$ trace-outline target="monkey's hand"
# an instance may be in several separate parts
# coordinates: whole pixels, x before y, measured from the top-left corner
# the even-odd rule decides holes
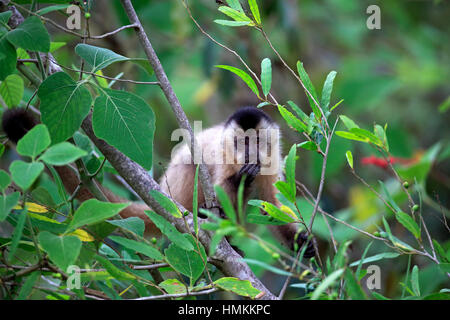
[[[302,250],[304,245],[307,244],[307,248],[306,249],[303,257],[308,259],[315,256],[315,250],[314,245],[316,242],[315,238],[313,236],[308,242],[308,237],[306,233],[307,232],[300,232],[297,238],[298,250]],[[290,249],[294,250],[294,247]]]
[[[260,172],[260,165],[259,163],[253,164],[249,163],[242,166],[242,167],[236,176],[236,181],[239,186],[239,184],[243,176],[246,176],[245,182],[245,186],[249,186]]]

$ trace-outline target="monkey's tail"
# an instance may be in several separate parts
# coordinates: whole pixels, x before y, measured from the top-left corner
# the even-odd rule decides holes
[[[3,130],[9,139],[16,144],[26,133],[39,123],[36,117],[30,112],[22,108],[7,109],[3,114],[2,121]],[[150,209],[147,205],[134,202],[129,206],[118,213],[122,218],[135,217],[141,218],[144,222],[147,236],[158,236],[160,232],[147,216],[144,211]],[[81,182],[76,169],[69,165],[64,166],[54,166],[66,190],[70,195],[74,192]],[[111,191],[94,180],[98,187],[110,202],[119,203],[127,202],[129,201],[116,195]],[[77,200],[83,202],[94,197],[88,188],[82,186],[76,195]]]

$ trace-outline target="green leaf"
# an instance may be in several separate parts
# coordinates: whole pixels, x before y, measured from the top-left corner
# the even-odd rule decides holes
[[[389,151],[389,147],[385,130],[384,129],[384,128],[377,124],[374,127],[374,132],[375,134],[379,139],[382,143],[386,150],[387,151]]]
[[[168,294],[185,294],[186,292],[186,286],[178,280],[176,279],[168,279],[158,284],[158,286],[162,287]]]
[[[6,221],[5,220],[11,211],[17,204],[19,200],[20,196],[20,192],[15,192],[8,195],[1,195],[0,198],[0,222]]]
[[[349,149],[346,153],[346,158],[349,165],[352,169],[354,168],[353,165],[353,156],[350,150]]]
[[[152,211],[144,211],[147,215],[153,222],[156,226],[163,234],[167,236],[167,238],[175,244],[182,249],[190,251],[195,249],[190,242],[168,221],[161,216],[156,213]]]
[[[281,225],[286,224],[286,223],[280,220],[274,218],[270,216],[261,214],[262,213],[248,213],[246,217],[246,221],[249,223],[255,224],[270,225]]]
[[[38,162],[27,163],[20,160],[16,160],[11,164],[9,169],[11,173],[13,181],[24,191],[28,189],[34,182],[39,176],[43,172],[44,166],[42,163]]]
[[[316,151],[317,149],[317,144],[311,141],[304,141],[304,142],[297,144],[297,147],[312,151]]]
[[[311,300],[317,300],[325,290],[340,278],[343,273],[345,269],[342,268],[335,271],[326,277],[314,291],[311,297]]]
[[[23,137],[18,141],[16,150],[20,155],[24,156],[28,156],[33,159],[46,149],[51,143],[50,135],[46,126],[42,124],[39,124],[34,127]]]
[[[333,83],[336,75],[336,71],[331,71],[328,75],[324,83],[322,91],[322,97],[321,101],[322,107],[325,111],[328,111],[333,87]]]
[[[70,4],[66,4],[54,5],[48,6],[37,11],[36,10],[36,14],[41,15],[41,16],[51,12],[67,9],[68,7],[72,5],[72,4],[68,3]]]
[[[419,239],[421,235],[419,226],[417,224],[413,219],[412,217],[405,213],[401,211],[395,212],[395,216],[398,222],[399,222],[408,230],[414,235],[416,239]]]
[[[24,83],[21,77],[15,74],[11,74],[1,83],[0,88],[0,94],[8,107],[11,108],[17,106],[21,101],[23,96],[24,90]]]
[[[160,261],[164,259],[163,255],[155,248],[145,243],[117,236],[109,236],[110,239],[126,248],[143,254],[150,258]]]
[[[156,190],[150,190],[149,192],[150,196],[154,198],[163,208],[177,218],[181,218],[182,217],[182,213],[181,212],[178,208],[173,201],[160,192]]]
[[[116,226],[129,231],[139,236],[140,237],[144,237],[145,225],[144,221],[140,218],[136,217],[128,217],[130,218],[119,220],[115,220],[107,221],[108,223]]]
[[[272,82],[272,73],[271,60],[268,58],[266,58],[262,60],[261,65],[261,78],[262,88],[263,94],[267,97],[270,91]]]
[[[6,171],[2,170],[0,170],[0,191],[3,192],[4,192],[6,188],[10,185],[11,181],[11,179],[9,175]]]
[[[255,20],[258,24],[261,24],[261,21],[259,9],[257,4],[256,0],[248,0],[249,6],[253,16]]]
[[[235,21],[227,20],[217,19],[213,21],[216,23],[222,25],[233,27],[247,26],[251,24],[251,22],[249,21]]]
[[[18,220],[13,233],[12,237],[11,244],[8,249],[9,250],[8,257],[8,261],[13,261],[14,257],[20,241],[21,240],[27,216],[27,210],[22,210],[19,214]]]
[[[126,272],[122,270],[117,267],[107,259],[104,257],[99,255],[95,255],[94,259],[98,260],[103,267],[107,270],[107,272],[117,280],[124,280],[124,281],[128,280],[132,280],[136,279],[136,276],[130,273]]]
[[[254,25],[251,19],[245,15],[245,13],[226,6],[220,6],[218,9],[218,10],[231,18],[236,21],[247,21]]]
[[[296,153],[297,149],[296,148],[296,144],[293,144],[290,149],[289,153],[286,159],[285,169],[286,177],[286,182],[288,185],[290,190],[290,194],[291,194],[290,198],[295,200],[294,201],[295,203],[296,191],[295,171],[296,165],[296,157],[297,159]]]
[[[294,202],[295,202],[295,195],[296,191],[293,191],[290,185],[284,181],[277,181],[274,185],[289,201]]]
[[[356,280],[354,275],[350,269],[346,269],[345,274],[346,287],[346,291],[349,296],[352,300],[366,300],[367,298],[363,290],[360,285]]]
[[[346,139],[358,141],[365,142],[369,142],[369,140],[365,138],[364,138],[352,133],[344,131],[336,131],[335,133],[336,135]]]
[[[61,270],[65,272],[70,265],[74,265],[77,259],[81,249],[82,243],[80,239],[76,236],[58,236],[46,231],[42,231],[38,236],[39,242],[45,252],[47,252],[51,261],[57,265]]]
[[[7,40],[5,35],[1,31],[0,27],[0,82],[6,79],[8,75],[12,74],[16,70],[17,56],[17,52],[14,46]],[[9,16],[12,11],[4,12],[3,15],[9,12]]]
[[[382,146],[383,144],[380,139],[370,132],[364,129],[358,128],[353,128],[349,130],[350,132],[351,133],[366,139],[366,141],[367,141],[379,146]]]
[[[61,142],[61,143],[54,145],[48,149],[46,151],[39,159],[50,165],[60,166],[69,164],[82,157],[87,155],[87,152],[77,147],[70,143],[66,142]]]
[[[244,12],[239,0],[226,0],[227,4],[232,8],[239,11]]]
[[[340,119],[344,124],[347,128],[349,130],[353,129],[354,128],[359,128],[359,127],[353,120],[348,117],[344,115],[340,115],[339,117]]]
[[[241,296],[249,297],[253,299],[261,292],[253,287],[249,280],[241,280],[237,278],[231,277],[223,277],[213,282],[215,285],[223,290],[232,292]]]
[[[215,191],[218,199],[226,215],[233,223],[237,223],[236,213],[232,203],[229,197],[222,187],[218,186],[220,185],[215,185],[214,188]]]
[[[15,29],[9,32],[6,36],[9,41],[14,45],[22,48],[29,51],[49,52],[50,48],[50,37],[47,30],[39,18],[35,16],[31,16],[26,19]]]
[[[40,86],[37,94],[41,102],[40,108],[41,114],[41,120],[47,127],[54,144],[64,141],[71,137],[79,128],[82,122],[89,112],[92,101],[89,91],[84,87],[82,82],[76,83],[67,73],[59,72],[48,77]]]
[[[419,276],[419,269],[417,265],[416,264],[413,268],[411,275],[411,283],[413,291],[416,296],[420,296],[421,295],[420,291]]]
[[[115,62],[131,60],[129,58],[125,57],[114,52],[108,49],[94,46],[86,44],[78,44],[75,48],[75,52],[82,58],[92,66],[91,72],[94,73],[106,67]]]
[[[202,273],[206,265],[206,254],[202,246],[201,249],[202,257],[196,251],[190,250],[185,250],[176,245],[177,244],[172,243],[164,252],[168,263],[177,271],[186,276],[190,278],[191,286],[192,286]],[[183,238],[194,247],[195,246],[195,241],[191,235],[186,234]]]
[[[318,99],[316,91],[304,67],[302,62],[298,61],[297,64],[297,68],[299,76],[306,88],[309,92],[311,95],[307,94],[306,92],[309,102],[309,103],[316,117],[316,118],[320,119],[322,115],[321,114],[320,110],[314,101],[315,100],[319,104]]]
[[[75,211],[74,216],[72,220],[67,229],[66,233],[74,230],[82,226],[94,224],[112,217],[119,213],[120,211],[129,206],[129,203],[116,203],[102,202],[98,200],[94,199],[89,199],[81,204],[79,208]]]
[[[7,24],[12,14],[12,11],[4,11],[6,12],[1,12],[0,15],[0,25],[4,25]]]
[[[142,165],[145,169],[150,170],[152,166],[153,142],[155,127],[155,117],[153,111],[143,99],[135,95],[128,92],[108,89],[104,89],[99,97],[95,100],[93,116],[93,128],[96,135],[118,149],[133,160]]]
[[[18,295],[16,299],[19,300],[27,300],[29,297],[33,289],[33,287],[36,282],[41,274],[40,271],[35,271],[30,274],[26,279],[20,290]]]
[[[291,128],[299,132],[300,133],[305,131],[308,132],[308,129],[306,125],[292,114],[292,113],[282,106],[278,104],[278,109],[281,115],[286,122],[289,126]]]
[[[268,202],[262,202],[262,209],[268,213],[268,214],[276,219],[283,221],[287,223],[295,222],[295,218],[293,216],[289,215],[274,205]]]
[[[224,69],[230,71],[234,73],[242,79],[255,94],[259,99],[260,95],[259,97],[259,91],[253,79],[244,71],[240,69],[231,66],[223,65],[216,65],[216,67]]]

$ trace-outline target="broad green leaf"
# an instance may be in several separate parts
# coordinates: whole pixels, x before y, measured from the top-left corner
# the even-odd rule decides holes
[[[241,280],[237,278],[231,277],[224,277],[213,282],[218,287],[226,291],[229,291],[241,296],[249,297],[253,299],[261,292],[253,287],[250,281],[246,280]]]
[[[144,69],[151,75],[153,71],[147,59],[135,58],[129,58],[118,54],[108,49],[90,45],[86,44],[78,44],[75,48],[75,52],[88,63],[92,66],[91,73],[96,73],[97,71],[105,68],[113,63],[123,61],[130,61],[134,62],[138,65]]]
[[[99,261],[102,266],[107,270],[107,272],[117,280],[124,280],[124,281],[128,280],[132,280],[136,279],[136,276],[132,274],[120,269],[117,267],[107,259],[104,257],[99,255],[95,255],[95,259]]]
[[[231,66],[223,65],[216,65],[216,67],[224,69],[230,71],[234,73],[242,79],[255,94],[257,97],[261,97],[259,95],[259,91],[253,79],[244,71],[240,69]]]
[[[354,275],[350,269],[346,269],[344,279],[345,277],[346,285],[346,291],[349,296],[352,300],[365,300],[367,299],[366,295],[360,285],[356,280]]]
[[[109,223],[116,226],[129,231],[139,236],[140,237],[144,237],[145,225],[144,221],[140,218],[136,217],[128,217],[130,218],[120,220],[116,220],[106,221]]]
[[[297,68],[299,76],[306,88],[309,92],[310,94],[306,93],[307,97],[308,97],[309,103],[316,117],[316,118],[320,119],[322,115],[318,107],[314,101],[314,100],[318,103],[319,103],[316,91],[304,67],[302,62],[298,61],[297,64]]]
[[[101,95],[95,100],[93,116],[93,128],[96,136],[104,140],[144,167],[145,169],[150,170],[152,166],[153,140],[155,128],[155,117],[153,111],[143,99],[129,92],[107,89],[103,89]]]
[[[39,124],[34,127],[23,137],[18,141],[16,150],[20,155],[24,156],[28,156],[33,159],[46,149],[51,143],[50,135],[46,126],[42,124]]]
[[[44,154],[39,159],[50,165],[60,166],[69,164],[82,157],[88,155],[85,151],[77,147],[70,143],[66,142],[62,142],[52,146],[46,150]]]
[[[349,165],[352,169],[354,168],[353,165],[353,156],[350,150],[349,149],[346,153],[346,158]]]
[[[369,142],[369,140],[368,139],[357,135],[349,132],[343,131],[336,131],[335,133],[336,135],[346,139],[358,141],[365,142]]]
[[[364,129],[358,128],[353,128],[348,131],[353,134],[354,134],[363,138],[364,138],[368,139],[366,140],[376,145],[380,146],[384,145],[383,144],[380,139],[370,132]]]
[[[321,102],[323,110],[328,111],[333,87],[333,83],[336,75],[336,71],[331,71],[328,75],[324,83],[322,91],[322,97]]]
[[[48,127],[53,144],[64,141],[71,137],[79,128],[82,122],[89,112],[92,101],[91,95],[81,82],[77,84],[67,73],[59,72],[48,77],[40,86],[37,94],[41,102],[40,109],[42,122]]]
[[[21,77],[15,74],[10,74],[0,85],[0,94],[7,106],[10,108],[17,106],[21,101],[23,96],[24,90],[24,83]]]
[[[251,22],[249,21],[235,21],[229,20],[217,19],[213,21],[216,23],[222,25],[233,27],[247,26],[251,24]]]
[[[271,60],[268,58],[266,58],[262,60],[261,65],[261,78],[262,88],[263,94],[267,97],[270,91],[272,83],[272,71]]]
[[[167,261],[175,270],[186,276],[190,278],[191,287],[202,273],[206,265],[206,254],[204,251],[203,247],[201,247],[201,251],[202,257],[197,252],[197,247],[195,241],[191,235],[186,234],[183,238],[196,248],[196,251],[192,250],[185,250],[179,247],[173,243],[164,251]]]
[[[419,269],[417,265],[416,264],[413,268],[411,275],[411,283],[413,291],[416,296],[420,296],[421,295],[420,291],[419,276]]]
[[[94,199],[89,199],[81,204],[79,208],[75,211],[74,216],[71,222],[68,227],[66,232],[72,231],[82,226],[94,224],[112,217],[114,216],[129,205],[129,203],[116,203],[102,202],[98,200]]]
[[[412,217],[405,213],[401,211],[395,212],[395,216],[398,222],[399,222],[417,238],[415,239],[419,239],[421,235],[420,229],[419,227]]]
[[[291,188],[290,184],[284,181],[277,181],[274,185],[289,201],[294,202],[295,202],[295,195],[296,191]]]
[[[50,48],[50,37],[47,30],[39,18],[35,16],[31,16],[26,19],[15,29],[9,32],[6,36],[8,40],[14,45],[22,48],[29,51],[49,52]]]
[[[7,24],[12,14],[12,11],[4,11],[6,12],[1,12],[0,15],[0,25],[4,25]]]
[[[20,197],[20,193],[19,192],[15,192],[8,195],[1,195],[0,198],[0,222],[6,221],[5,220],[11,211],[16,205],[18,202]]]
[[[311,297],[311,300],[317,300],[325,290],[339,279],[343,273],[345,269],[342,268],[335,271],[326,277],[314,291]]]
[[[173,201],[160,192],[156,190],[150,190],[149,192],[150,196],[156,200],[163,208],[177,218],[181,218],[182,217],[182,213],[181,212],[178,208]]]
[[[158,286],[162,287],[168,294],[185,294],[186,292],[186,286],[178,280],[176,279],[168,279],[158,284]]]
[[[218,186],[220,185],[215,185],[214,188],[215,191],[218,199],[226,215],[233,223],[237,223],[236,213],[232,203],[229,197],[222,187]]]
[[[40,271],[35,271],[30,274],[26,279],[20,290],[18,295],[16,299],[19,300],[27,300],[29,297],[33,289],[33,287],[36,282],[41,274]]]
[[[302,121],[295,117],[292,113],[282,106],[278,104],[278,109],[281,115],[286,122],[289,126],[291,128],[299,132],[300,133],[305,131],[308,132],[308,128],[307,127]]]
[[[168,237],[168,239],[182,249],[190,251],[195,249],[190,242],[168,221],[164,218],[156,213],[152,211],[144,211],[147,215],[161,232]]]
[[[344,115],[340,115],[339,117],[340,119],[344,124],[347,128],[349,130],[355,128],[359,128],[359,127],[353,120],[348,117]]]
[[[2,192],[10,185],[11,181],[11,179],[9,175],[6,171],[2,170],[0,170],[0,191]]]
[[[38,236],[39,242],[43,249],[43,250],[47,252],[51,261],[57,265],[61,270],[65,272],[70,265],[74,265],[77,259],[81,249],[82,243],[78,237],[74,236],[58,236],[46,231],[42,231]]]
[[[246,16],[244,12],[236,10],[232,8],[225,6],[220,6],[218,9],[218,10],[231,18],[236,21],[247,21],[252,23],[253,24],[250,18]]]
[[[143,242],[141,242],[117,236],[109,236],[110,239],[126,248],[143,254],[150,258],[160,261],[164,259],[163,255],[155,248]]]
[[[259,9],[256,0],[248,0],[249,6],[253,16],[255,20],[258,24],[261,24],[261,19]]]
[[[20,160],[16,160],[11,164],[9,169],[11,173],[13,181],[24,191],[28,189],[34,182],[39,176],[43,172],[44,166],[42,163],[38,162],[27,163]]]
[[[316,151],[317,149],[317,144],[311,141],[304,141],[304,142],[297,144],[297,147],[312,151]]]
[[[5,35],[3,35],[0,27],[0,81],[5,80],[9,75],[13,73],[16,68],[17,58],[17,53],[15,47],[7,40]],[[5,13],[11,13],[9,11]]]
[[[262,209],[268,213],[268,214],[276,219],[289,223],[294,222],[296,217],[286,213],[274,205],[268,202],[262,202]]]
[[[13,261],[17,249],[20,241],[22,237],[26,219],[27,217],[27,212],[26,210],[22,210],[19,214],[18,220],[16,225],[12,236],[11,244],[8,249],[9,250],[8,257],[8,261]]]

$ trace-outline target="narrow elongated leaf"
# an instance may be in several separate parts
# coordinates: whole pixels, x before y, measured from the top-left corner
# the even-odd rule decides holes
[[[304,67],[302,62],[298,61],[297,64],[297,68],[299,76],[306,88],[309,92],[310,94],[306,93],[309,101],[309,103],[316,117],[320,119],[321,117],[321,113],[318,107],[314,101],[314,100],[318,103],[319,103],[316,91]]]
[[[158,201],[158,202],[161,206],[175,217],[177,218],[181,218],[182,217],[182,213],[174,203],[162,193],[156,190],[150,190],[149,194],[156,200]]]
[[[88,155],[85,151],[77,147],[70,143],[66,142],[62,142],[49,148],[39,159],[50,165],[60,166],[64,165],[69,164],[82,157]]]
[[[30,187],[43,171],[44,167],[43,163],[37,162],[27,163],[20,160],[15,160],[10,166],[10,170],[13,180],[22,190],[26,190]]]
[[[218,287],[224,290],[232,292],[241,296],[249,297],[253,299],[261,292],[253,287],[250,281],[246,280],[241,280],[237,278],[229,277],[224,277],[215,281],[214,284]]]
[[[347,128],[349,130],[353,129],[354,128],[359,128],[359,127],[353,120],[348,117],[344,115],[340,115],[339,117],[340,119],[344,124]]]
[[[227,20],[217,19],[213,21],[216,23],[222,25],[233,27],[247,26],[251,24],[251,22],[249,21],[237,21]]]
[[[34,127],[22,138],[18,141],[16,150],[19,154],[24,156],[28,156],[34,159],[37,156],[47,148],[51,143],[50,135],[46,126],[42,124],[39,124]]]
[[[79,208],[75,211],[73,219],[68,227],[67,232],[74,230],[82,226],[87,225],[94,224],[112,217],[118,213],[129,205],[129,203],[116,203],[102,202],[95,199],[89,199],[81,204]]]
[[[40,271],[35,271],[30,274],[26,279],[24,283],[21,288],[17,297],[17,300],[27,300],[31,293],[34,285],[38,279],[40,275]]]
[[[359,128],[353,128],[349,130],[350,132],[351,133],[366,139],[370,142],[376,145],[380,146],[384,145],[383,144],[380,139],[369,131]]]
[[[74,264],[80,252],[82,244],[81,240],[75,236],[58,236],[46,231],[39,233],[38,238],[39,242],[42,247],[48,254],[51,261],[56,264],[59,268],[65,272],[69,266]]]
[[[271,60],[268,58],[266,58],[262,60],[261,65],[261,79],[263,94],[267,97],[270,91],[272,82],[272,73]]]
[[[145,243],[117,236],[109,236],[110,239],[126,248],[143,254],[153,259],[160,261],[162,261],[164,257],[163,256],[157,249]]]
[[[233,206],[231,201],[224,189],[218,185],[217,185],[213,187],[215,188],[214,189],[226,216],[234,223],[236,223],[236,213]]]
[[[255,20],[258,24],[261,24],[261,19],[259,9],[256,0],[248,0],[249,6],[253,16]]]
[[[286,159],[285,169],[286,175],[286,182],[289,186],[291,197],[291,198],[295,199],[296,195],[296,188],[295,175],[296,161],[297,156],[296,151],[297,151],[296,146],[297,148],[296,144],[293,144],[290,149],[289,153]]]
[[[26,19],[16,28],[8,33],[6,37],[13,44],[17,47],[20,47],[26,50],[33,51],[45,52],[49,52],[50,48],[50,37],[47,30],[39,18],[35,16],[31,16]]]
[[[240,69],[231,66],[223,65],[216,65],[216,67],[224,69],[230,71],[234,73],[242,79],[255,94],[259,97],[259,91],[253,79],[244,71]]]
[[[311,300],[317,300],[320,296],[325,290],[339,279],[343,273],[345,269],[338,269],[325,278],[321,283],[314,291],[311,297]]]
[[[278,109],[281,115],[288,125],[293,129],[299,132],[299,133],[303,132],[308,131],[307,127],[302,121],[295,117],[292,113],[282,106],[278,104]]]
[[[108,89],[104,89],[99,97],[95,100],[93,116],[93,128],[96,135],[121,151],[126,155],[144,167],[145,169],[150,170],[152,166],[153,140],[155,128],[155,117],[153,111],[143,99],[135,95],[128,92]]]
[[[128,217],[130,218],[120,220],[116,220],[106,221],[109,223],[116,226],[127,230],[141,237],[143,237],[145,229],[145,224],[143,220],[137,217]]]
[[[244,12],[236,10],[230,7],[224,6],[220,6],[218,10],[231,18],[236,21],[247,21],[252,22],[250,18],[246,16]]]
[[[421,295],[420,291],[419,276],[419,269],[417,265],[415,265],[411,273],[411,283],[413,291],[416,296],[420,296]]]
[[[353,170],[353,156],[350,150],[349,149],[346,153],[346,158],[349,165]]]
[[[40,109],[42,122],[46,125],[50,133],[51,139],[54,144],[64,141],[72,136],[80,126],[82,122],[89,112],[92,101],[90,93],[81,83],[77,83],[67,74],[63,72],[58,72],[47,78],[40,86],[37,94],[41,101]]]
[[[168,237],[168,239],[182,249],[189,251],[194,249],[191,243],[169,222],[165,219],[156,213],[151,211],[144,211],[147,215],[161,232]]]
[[[352,273],[350,269],[346,269],[345,274],[346,286],[346,290],[348,294],[352,300],[366,300],[367,298],[363,290],[360,285],[355,278],[354,274]]]
[[[11,108],[18,105],[22,99],[24,91],[24,83],[21,77],[15,74],[10,74],[0,85],[0,94],[7,106]]]
[[[413,219],[412,217],[405,213],[401,211],[397,211],[395,215],[396,219],[408,230],[418,239],[420,238],[420,229],[418,225]]]
[[[321,101],[322,107],[325,111],[328,111],[333,87],[333,83],[336,75],[336,71],[331,71],[328,75],[324,83],[322,91],[322,97]]]
[[[227,4],[232,8],[238,11],[244,12],[239,0],[226,0]]]
[[[132,280],[136,279],[136,276],[132,274],[120,269],[114,265],[114,264],[104,257],[99,255],[95,255],[95,259],[99,261],[102,266],[107,270],[107,272],[117,280],[122,280],[126,281],[127,280]]]

